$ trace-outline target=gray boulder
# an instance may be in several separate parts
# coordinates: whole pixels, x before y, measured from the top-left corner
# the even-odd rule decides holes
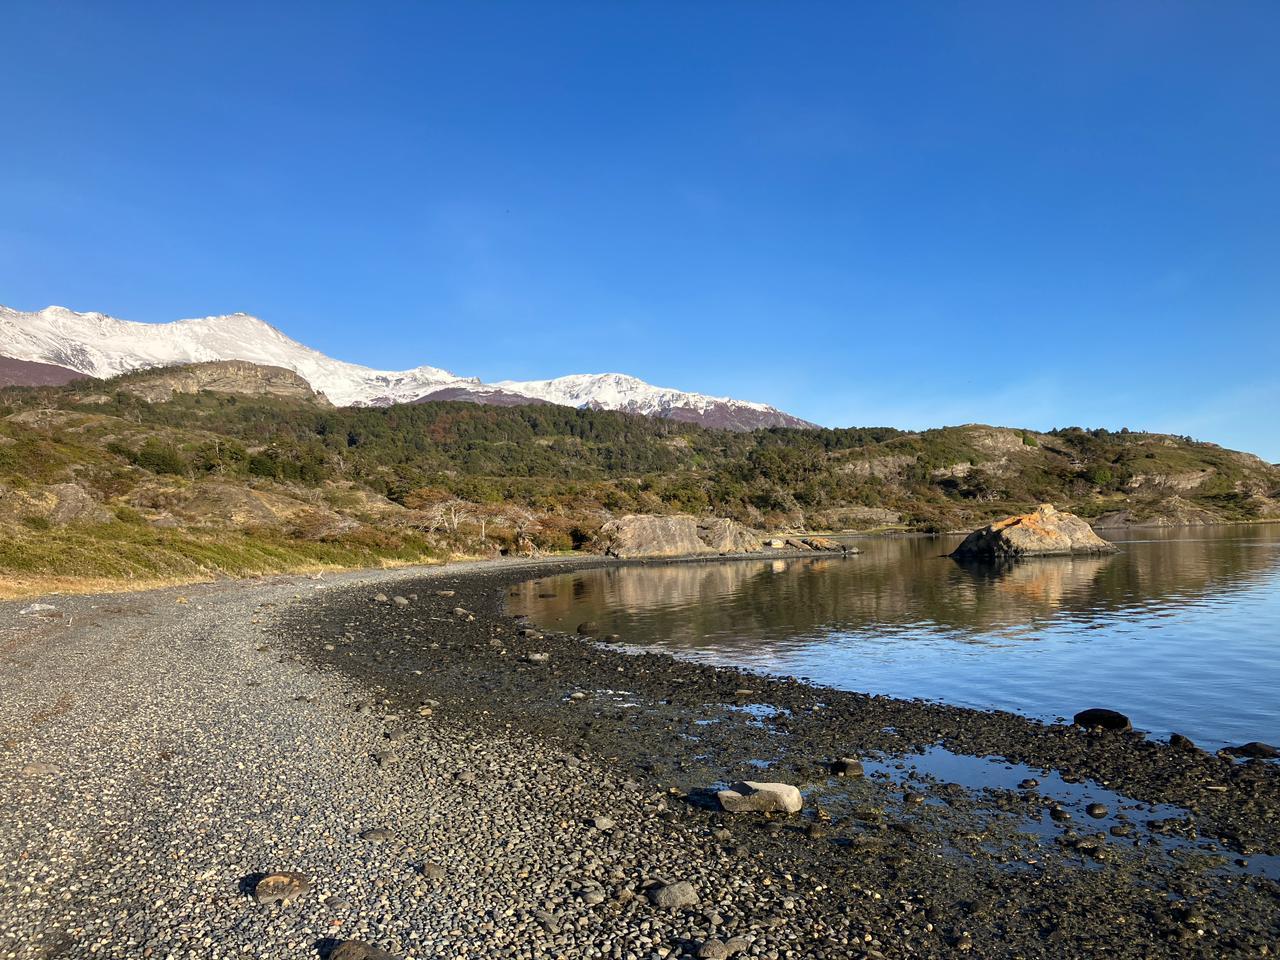
[[[694,905],[699,902],[699,897],[693,885],[686,880],[652,888],[648,893],[651,903],[656,907],[663,909],[676,909]]]
[[[722,790],[717,793],[717,799],[724,810],[731,813],[766,812],[797,813],[803,808],[803,799],[799,790],[792,785],[776,782],[743,781],[734,785],[732,789]]]

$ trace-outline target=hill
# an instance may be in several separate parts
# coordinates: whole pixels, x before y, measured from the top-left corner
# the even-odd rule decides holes
[[[372,408],[334,408],[295,379],[240,364],[131,373],[112,380],[80,380],[60,386],[0,389],[0,524],[7,534],[0,569],[18,577],[186,577],[219,572],[242,573],[315,565],[414,560],[452,553],[583,548],[608,518],[622,513],[689,513],[732,517],[760,529],[961,531],[1045,501],[1089,518],[1097,525],[1247,521],[1280,517],[1280,469],[1252,456],[1176,435],[1069,428],[1045,433],[977,424],[908,433],[894,428],[717,430],[682,422],[549,404],[509,407],[438,401]]]

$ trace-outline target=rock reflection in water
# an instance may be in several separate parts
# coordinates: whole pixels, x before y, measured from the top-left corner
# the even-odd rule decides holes
[[[1118,555],[1038,558],[1000,566],[963,564],[945,558],[957,538],[863,539],[856,557],[602,567],[513,586],[508,607],[551,629],[571,630],[587,619],[631,643],[760,670],[805,676],[844,688],[1005,708],[1051,719],[1087,706],[1109,706],[1131,714],[1139,726],[1156,733],[1182,732],[1214,745],[1231,741],[1280,738],[1280,714],[1270,693],[1280,676],[1274,644],[1280,637],[1280,526],[1145,532],[1122,542]]]

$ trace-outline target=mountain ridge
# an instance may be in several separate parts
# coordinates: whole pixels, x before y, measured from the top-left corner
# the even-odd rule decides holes
[[[656,386],[624,373],[576,374],[546,380],[485,382],[425,364],[402,371],[380,370],[332,358],[294,339],[255,315],[236,313],[156,323],[128,321],[97,312],[79,312],[55,305],[29,313],[0,305],[0,358],[50,365],[100,380],[141,369],[230,360],[239,360],[293,370],[337,406],[380,406],[444,398],[486,404],[554,403],[586,409],[613,410],[689,422],[722,429],[745,430],[767,427],[812,428],[816,425],[762,403]]]

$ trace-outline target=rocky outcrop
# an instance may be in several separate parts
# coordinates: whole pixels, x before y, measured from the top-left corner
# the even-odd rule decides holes
[[[603,524],[596,543],[602,553],[619,558],[659,558],[757,552],[763,547],[759,537],[736,521],[725,519],[704,520],[688,515],[659,516],[655,515],[627,515]]]
[[[54,526],[77,524],[105,523],[114,518],[112,512],[94,498],[80,485],[70,482],[18,490],[11,490],[0,486],[0,517],[7,519],[21,519],[29,521],[37,518]]]
[[[1086,521],[1071,514],[1057,511],[1051,504],[1041,504],[1033,513],[1005,518],[970,534],[951,555],[958,558],[1006,558],[1041,555],[1093,554],[1114,552],[1116,548],[1096,534]]]
[[[761,539],[753,532],[738,522],[725,518],[719,518],[708,521],[700,521],[698,525],[698,537],[712,551],[718,553],[741,553],[756,552],[762,549]]]
[[[294,371],[279,367],[236,360],[225,360],[169,368],[135,376],[123,381],[117,388],[122,392],[136,396],[148,402],[164,402],[180,394],[194,394],[202,391],[259,396],[268,396],[328,404],[323,395],[315,392],[307,381]]]

